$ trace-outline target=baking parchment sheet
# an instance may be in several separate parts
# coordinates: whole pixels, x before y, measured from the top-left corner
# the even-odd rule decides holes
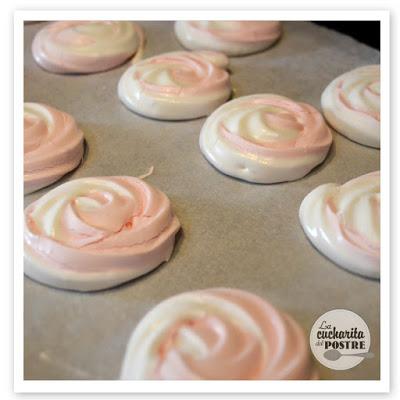
[[[199,150],[198,137],[205,118],[181,122],[166,122],[147,119],[128,111],[117,98],[117,83],[127,65],[107,72],[90,75],[57,75],[46,72],[36,65],[31,54],[31,44],[34,35],[45,23],[25,25],[24,93],[25,101],[43,102],[72,114],[85,134],[87,151],[83,164],[76,170],[55,184],[25,197],[26,206],[54,187],[68,180],[82,177],[112,175],[140,176],[154,165],[154,174],[145,179],[168,195],[183,228],[170,261],[144,277],[110,290],[84,294],[50,288],[25,277],[24,292],[24,379],[118,379],[120,368],[128,338],[138,322],[150,308],[172,295],[190,290],[221,286],[245,289],[261,296],[294,316],[308,334],[315,320],[322,314],[334,308],[345,308],[357,313],[367,322],[371,333],[371,348],[376,358],[365,360],[350,371],[332,371],[315,362],[322,379],[380,379],[379,323],[380,282],[358,276],[341,269],[323,256],[309,243],[299,223],[298,208],[305,195],[318,185],[330,182],[343,183],[357,176],[379,169],[380,151],[357,144],[336,133],[333,145],[325,162],[304,178],[294,182],[269,185],[250,184],[221,174],[205,160]],[[235,97],[259,93],[275,93],[309,103],[320,109],[320,96],[327,84],[341,73],[362,65],[381,62],[379,52],[348,37],[308,22],[285,22],[283,38],[272,48],[258,54],[231,59],[230,66]],[[174,35],[172,22],[140,22],[147,35],[144,57],[182,49]]]

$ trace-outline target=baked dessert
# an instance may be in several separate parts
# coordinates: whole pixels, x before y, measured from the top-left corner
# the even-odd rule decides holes
[[[330,183],[322,185],[313,190],[304,199],[299,210],[300,220],[304,231],[311,242],[319,251],[330,259],[336,264],[355,273],[368,277],[378,279],[380,275],[380,172],[376,171],[353,179],[342,185]]]
[[[135,23],[127,21],[59,21],[48,24],[37,33],[32,44],[32,51],[34,59],[42,68],[55,73],[96,73],[114,68],[122,64],[137,53],[141,53],[144,42],[144,33],[140,26]]]
[[[317,379],[317,374],[311,362],[308,340],[299,324],[287,314],[282,312],[260,297],[242,290],[223,288],[215,288],[184,293],[172,297],[160,303],[154,308],[139,322],[130,339],[126,352],[121,375],[122,379],[130,380],[139,379],[176,380],[299,380]]]
[[[36,103],[24,103],[24,187],[25,195],[49,185],[56,181],[79,165],[82,159],[84,151],[84,139],[82,131],[80,130],[72,116],[53,107],[44,104]]]
[[[278,40],[282,33],[281,23],[277,21],[177,21],[175,24],[175,32],[178,39],[185,48],[192,50],[208,50],[219,51],[231,56],[239,56],[254,53],[268,48]]]
[[[333,127],[340,133],[352,140],[358,143],[375,148],[380,148],[380,65],[369,65],[357,68],[338,77],[331,82],[324,91],[321,98],[321,102],[323,113],[329,124]]]
[[[285,97],[272,94],[258,94],[234,99],[223,105],[210,115],[201,129],[199,142],[202,153],[211,164],[223,173],[247,181],[264,184],[296,180],[302,178],[325,159],[332,142],[332,135],[321,114],[312,106],[304,103],[300,103]]]
[[[226,69],[228,65],[228,60],[226,56],[220,53],[206,51],[196,52],[183,52],[167,53],[155,56],[134,64],[123,74],[119,82],[118,89],[119,98],[128,109],[147,117],[165,120],[182,120],[198,118],[209,114],[230,97],[231,91],[230,77]]]
[[[114,177],[97,177],[76,179],[63,184],[47,193],[25,209],[25,229],[24,234],[25,256],[25,274],[37,281],[59,288],[81,291],[93,291],[112,287],[136,278],[152,270],[169,259],[172,253],[176,234],[181,226],[172,210],[170,202],[165,194],[138,178],[124,176]]]

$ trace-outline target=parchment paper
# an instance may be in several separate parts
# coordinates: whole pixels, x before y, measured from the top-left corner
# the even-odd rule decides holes
[[[27,205],[60,183],[74,178],[107,175],[126,175],[139,176],[154,166],[154,174],[145,179],[168,194],[183,228],[171,260],[146,276],[113,289],[94,293],[84,294],[50,288],[25,277],[24,379],[117,379],[128,338],[138,322],[151,307],[174,294],[195,289],[221,286],[245,289],[263,297],[294,316],[308,333],[315,320],[326,311],[336,308],[350,309],[364,318],[370,329],[374,359],[364,361],[355,368],[345,371],[332,371],[315,362],[322,379],[379,379],[379,316],[380,282],[358,276],[341,269],[319,253],[306,239],[298,220],[298,208],[305,195],[318,185],[329,182],[343,183],[352,178],[379,169],[380,151],[362,146],[334,133],[334,143],[326,161],[304,178],[295,182],[270,185],[249,184],[223,175],[208,164],[199,151],[198,136],[205,119],[181,122],[163,122],[144,118],[127,110],[117,98],[117,83],[127,65],[107,72],[90,75],[63,76],[49,73],[39,68],[33,60],[30,49],[33,36],[44,24],[25,25],[25,101],[43,102],[72,114],[85,134],[88,147],[87,154],[81,167],[50,187],[24,197]],[[283,38],[271,49],[254,55],[231,59],[232,79],[235,97],[263,92],[276,93],[309,103],[320,109],[320,96],[326,85],[339,74],[364,64],[379,63],[379,52],[346,36],[308,22],[285,22]],[[172,22],[142,22],[147,38],[145,57],[164,52],[182,49],[174,35]]]

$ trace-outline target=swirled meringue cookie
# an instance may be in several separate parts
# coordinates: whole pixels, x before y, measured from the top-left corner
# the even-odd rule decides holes
[[[145,316],[133,332],[127,348],[121,375],[121,379],[132,380],[148,379],[165,380],[300,380],[317,379],[317,375],[311,363],[308,342],[303,331],[296,321],[256,295],[238,289],[216,288],[178,294],[160,303]]]
[[[209,114],[229,98],[231,91],[230,77],[225,69],[229,63],[226,56],[220,53],[206,51],[196,52],[188,52],[184,51],[167,53],[146,59],[130,67],[122,76],[119,82],[118,91],[120,99],[128,109],[148,117],[166,120],[181,120],[197,118]]]
[[[364,276],[374,278],[380,278],[380,172],[373,172],[354,179],[341,186],[336,184],[325,184],[318,187],[309,193],[302,202],[299,213],[301,224],[308,238],[316,248],[335,263],[344,268]]]
[[[237,98],[221,106],[207,119],[200,133],[200,147],[203,154],[211,164],[224,173],[247,181],[259,183],[272,183],[296,180],[303,177],[312,169],[324,160],[332,142],[332,135],[321,114],[314,108],[308,104],[296,102],[288,98],[271,94],[261,94]]]
[[[46,186],[56,181],[79,165],[83,156],[83,134],[77,126],[73,117],[68,114],[47,105],[36,103],[24,103],[24,187],[25,195]]]
[[[175,24],[175,32],[178,39],[184,47],[193,50],[210,50],[219,51],[231,56],[245,55],[263,50],[271,46],[281,35],[281,23],[276,21],[177,21]]]
[[[369,65],[355,69],[340,76],[331,82],[324,91],[322,95],[321,102],[324,115],[330,124],[338,131],[345,136],[358,143],[371,147],[380,148],[380,65]]]
[[[108,177],[84,178],[70,181],[52,190],[25,209],[25,229],[24,233],[25,251],[25,272],[29,277],[54,287],[82,291],[91,291],[112,287],[147,273],[169,259],[173,250],[175,235],[181,226],[172,211],[170,202],[166,195],[137,178],[120,176]]]
[[[120,65],[135,54],[143,45],[144,35],[142,30],[136,23],[125,21],[61,21],[48,24],[36,34],[32,44],[33,59],[43,68],[53,73],[93,73],[108,70]]]

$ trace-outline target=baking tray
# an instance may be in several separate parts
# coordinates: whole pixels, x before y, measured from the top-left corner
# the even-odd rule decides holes
[[[126,175],[139,176],[154,165],[154,174],[145,179],[168,195],[183,228],[170,261],[144,277],[110,290],[86,294],[50,288],[25,277],[24,290],[24,379],[117,379],[128,338],[138,322],[150,308],[170,296],[189,290],[221,286],[245,289],[261,296],[294,316],[308,334],[315,320],[326,311],[336,308],[346,308],[358,313],[368,324],[371,334],[371,350],[377,356],[348,371],[333,371],[315,362],[322,379],[380,379],[380,363],[380,283],[342,270],[323,256],[308,242],[299,223],[298,208],[305,195],[318,185],[329,182],[343,183],[354,177],[379,169],[381,151],[361,146],[334,132],[334,142],[326,161],[304,178],[295,182],[269,185],[250,184],[221,174],[203,158],[198,145],[199,132],[205,119],[180,122],[163,122],[145,118],[128,111],[117,98],[117,83],[127,65],[102,73],[90,75],[56,75],[44,71],[35,64],[30,51],[33,36],[44,24],[40,23],[24,26],[24,101],[43,102],[72,114],[85,134],[87,149],[83,164],[76,170],[55,184],[25,197],[26,206],[60,183],[75,178],[106,175]],[[326,85],[339,74],[361,65],[381,62],[379,52],[346,36],[308,22],[284,22],[284,35],[273,48],[251,56],[232,58],[230,66],[235,97],[259,93],[275,93],[309,103],[320,109],[320,96]],[[174,35],[172,22],[141,22],[147,37],[144,57],[182,49]]]

